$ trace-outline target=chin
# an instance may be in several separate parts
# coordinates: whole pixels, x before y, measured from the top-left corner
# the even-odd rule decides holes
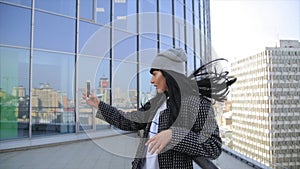
[[[159,93],[160,94],[166,92],[164,90],[158,89],[157,88],[157,93]]]

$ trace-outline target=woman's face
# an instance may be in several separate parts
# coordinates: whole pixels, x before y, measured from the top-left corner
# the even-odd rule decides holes
[[[163,76],[162,72],[158,70],[154,70],[152,73],[151,83],[156,87],[158,93],[162,93],[168,90],[166,82],[166,78]]]

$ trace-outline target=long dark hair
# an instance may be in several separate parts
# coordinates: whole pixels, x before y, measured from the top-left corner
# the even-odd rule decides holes
[[[198,87],[199,93],[201,95],[212,100],[218,101],[221,102],[225,101],[227,96],[229,93],[229,88],[232,84],[236,82],[237,78],[233,76],[228,76],[229,72],[228,71],[218,70],[216,65],[220,62],[222,61],[226,61],[227,63],[227,60],[223,58],[219,58],[211,61],[206,64],[203,65],[191,74],[188,78],[196,82]]]
[[[171,126],[175,121],[180,111],[181,105],[181,91],[179,86],[177,82],[167,71],[161,70],[160,70],[165,78],[166,79],[166,83],[168,87],[168,91],[165,92],[165,93],[167,97],[167,105],[171,113],[170,112],[169,121],[169,125]]]
[[[171,113],[169,118],[169,125],[171,126],[175,121],[180,111],[181,105],[181,98],[192,95],[199,95],[199,97],[204,97],[210,101],[214,101],[213,100],[222,102],[226,100],[226,98],[229,93],[229,88],[237,79],[232,76],[228,76],[229,72],[227,71],[220,71],[214,66],[220,61],[227,61],[226,59],[220,58],[221,59],[216,59],[202,66],[192,73],[190,76],[186,77],[185,75],[172,71],[156,69],[151,69],[150,71],[151,75],[153,71],[161,71],[163,75],[166,79],[166,83],[168,87],[168,91],[165,92],[165,94],[168,99],[168,107]],[[150,108],[151,105],[146,106],[142,105],[143,108],[146,109]]]
[[[168,71],[164,70],[151,68],[150,72],[152,75],[153,71],[160,71],[165,78],[166,80],[166,84],[168,87],[168,91],[165,91],[164,93],[167,99],[167,107],[170,111],[171,113],[169,117],[169,125],[171,126],[176,119],[179,113],[181,106],[181,91],[179,86],[177,82],[178,81],[174,79],[174,74],[184,76],[180,74],[172,71]],[[151,105],[147,104],[141,106],[145,110],[149,109]],[[158,106],[160,106],[159,104]]]

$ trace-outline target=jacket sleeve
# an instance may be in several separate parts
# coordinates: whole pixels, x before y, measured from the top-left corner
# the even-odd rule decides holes
[[[101,101],[98,106],[98,110],[96,114],[96,117],[100,119],[104,120],[110,124],[122,130],[131,131],[135,131],[143,129],[146,125],[147,123],[145,111],[141,111],[141,110],[129,112],[124,112],[116,108]]]
[[[168,146],[170,148],[176,151],[192,156],[202,156],[211,159],[216,159],[221,153],[222,140],[219,135],[219,129],[215,119],[214,111],[211,104],[208,100],[202,98],[199,101],[199,97],[197,98],[185,100],[189,104],[182,103],[182,110],[184,115],[185,113],[188,118],[185,126],[183,127],[179,125],[174,125],[171,127],[172,131],[172,137],[171,141]]]

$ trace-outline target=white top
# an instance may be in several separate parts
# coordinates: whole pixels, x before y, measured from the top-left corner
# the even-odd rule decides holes
[[[158,132],[158,128],[160,112],[166,109],[167,108],[166,101],[165,101],[157,111],[153,119],[151,124],[149,133],[148,134],[149,139],[156,135]],[[143,169],[159,169],[158,158],[158,156],[155,152],[154,154],[150,154],[147,146],[147,150],[146,159],[144,165],[142,168]]]

